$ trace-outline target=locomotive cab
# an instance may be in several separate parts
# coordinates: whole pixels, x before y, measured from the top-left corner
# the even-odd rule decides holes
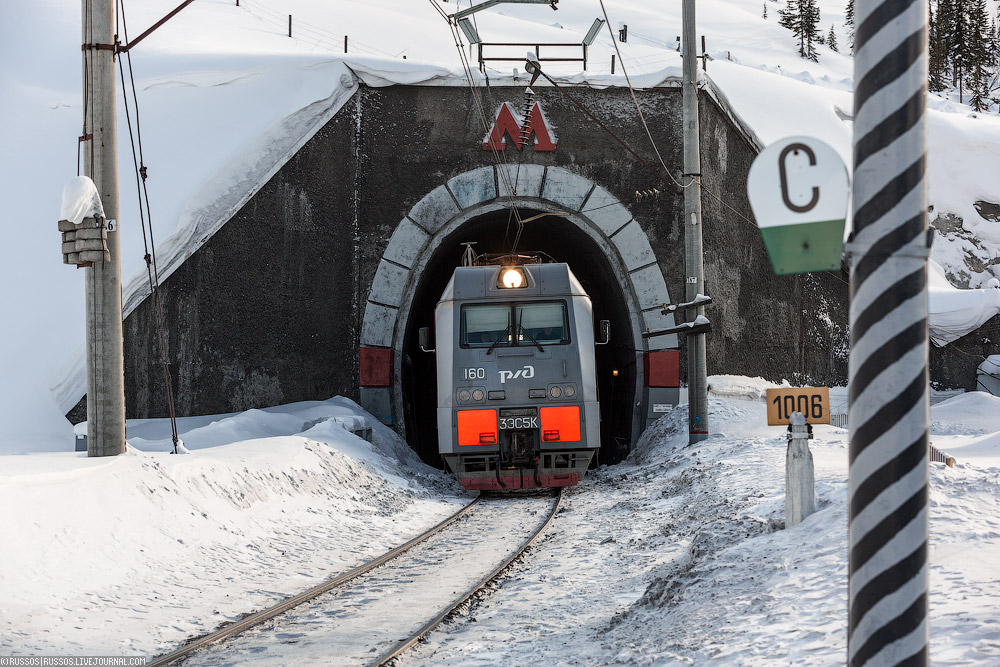
[[[566,264],[505,264],[457,267],[435,310],[435,341],[438,383],[437,412],[439,451],[448,467],[468,490],[506,490],[575,485],[585,473],[600,444],[594,353],[593,315],[590,299]]]

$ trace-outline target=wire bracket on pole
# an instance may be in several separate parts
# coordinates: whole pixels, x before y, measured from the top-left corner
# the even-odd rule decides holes
[[[712,329],[710,321],[703,317],[690,323],[685,323],[664,329],[654,330],[648,330],[642,333],[641,337],[645,339],[660,336],[674,334],[689,334],[689,335],[710,333]]]
[[[670,328],[655,330],[647,330],[640,335],[644,338],[648,338],[672,334],[705,334],[712,331],[711,322],[702,315],[691,322],[680,324]],[[673,314],[678,311],[684,311],[701,308],[712,303],[712,297],[700,294],[691,301],[677,304],[662,304],[661,315]]]
[[[475,13],[499,4],[547,4],[554,10],[559,9],[556,6],[559,0],[487,0],[467,9],[456,12],[448,17],[450,21],[456,22]]]
[[[195,0],[184,0],[181,4],[174,9],[133,40],[123,47],[117,47],[116,52],[121,53],[125,53],[140,42],[179,12]]]
[[[678,311],[685,311],[692,308],[696,308],[708,305],[712,303],[712,298],[709,296],[703,295],[699,295],[691,301],[678,304],[662,304],[662,309],[661,314],[666,315]]]

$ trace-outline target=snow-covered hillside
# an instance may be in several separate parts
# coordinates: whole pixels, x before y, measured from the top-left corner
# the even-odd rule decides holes
[[[370,85],[413,84],[466,85],[454,39],[437,9],[453,13],[470,2],[357,0],[334,3],[311,0],[197,0],[131,52],[142,123],[143,149],[161,272],[168,273],[221,225],[295,150],[351,97],[360,79]],[[6,126],[14,129],[0,135],[4,163],[0,170],[16,255],[2,264],[3,308],[9,319],[0,339],[0,411],[0,452],[66,449],[73,438],[63,415],[82,395],[83,273],[61,264],[56,223],[63,184],[77,173],[77,140],[81,126],[79,0],[5,4],[0,10],[0,47],[5,62],[19,64],[0,71]],[[791,33],[778,26],[774,1],[766,21],[757,0],[703,0],[698,3],[698,32],[705,35],[709,55],[708,76],[763,145],[790,134],[813,135],[831,144],[849,164],[851,154],[852,58],[821,46],[818,64],[799,58]],[[947,232],[935,244],[933,257],[955,285],[979,287],[992,278],[1000,248],[1000,223],[980,217],[975,202],[1000,202],[1000,119],[975,113],[951,100],[932,96],[929,139],[930,199]],[[680,4],[606,0],[608,21],[591,48],[589,70],[581,73],[579,63],[547,64],[546,69],[568,81],[596,86],[624,86],[623,62],[636,85],[649,86],[679,73]],[[603,7],[595,0],[561,0],[555,13],[546,5],[502,5],[475,15],[479,32],[486,41],[579,42]],[[146,291],[135,178],[125,117],[120,104],[119,123],[122,259],[127,313]],[[173,0],[126,3],[129,35],[133,37],[177,6]],[[823,32],[832,24],[841,44],[847,43],[840,0],[821,0]],[[514,67],[489,67],[490,80],[514,84]],[[627,43],[615,43],[620,23],[629,26]],[[615,45],[621,51],[615,76],[610,74]],[[293,37],[287,37],[288,15],[293,16]],[[342,54],[345,34],[350,54]]]

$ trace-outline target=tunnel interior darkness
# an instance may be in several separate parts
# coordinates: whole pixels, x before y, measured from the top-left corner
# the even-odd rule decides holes
[[[601,447],[597,461],[603,464],[619,463],[628,453],[631,441],[632,418],[635,399],[636,359],[628,313],[622,290],[603,251],[588,235],[561,216],[546,215],[526,224],[517,247],[519,253],[542,251],[556,261],[567,263],[592,300],[595,322],[606,319],[611,321],[611,344],[596,347],[596,365],[601,417]],[[426,265],[414,294],[405,329],[401,360],[403,408],[407,441],[426,464],[443,467],[438,451],[436,417],[437,384],[435,355],[420,350],[418,337],[419,327],[434,329],[434,309],[455,268],[461,265],[465,242],[474,242],[477,254],[509,253],[516,223],[508,223],[509,213],[505,210],[485,214],[468,222],[445,239]],[[544,212],[520,208],[522,220]]]

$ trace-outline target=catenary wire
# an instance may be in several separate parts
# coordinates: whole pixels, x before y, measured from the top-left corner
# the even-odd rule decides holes
[[[127,51],[125,60],[119,62],[119,72],[121,77],[123,98],[136,178],[139,205],[140,225],[142,231],[146,265],[155,318],[161,362],[163,368],[166,394],[174,453],[178,453],[179,441],[173,392],[166,343],[166,338],[159,286],[152,226],[152,218],[146,181],[147,173],[143,158],[139,108],[130,51]],[[125,14],[125,0],[118,0],[118,14],[116,18],[116,33],[120,30],[128,44],[127,22]],[[130,89],[132,97],[132,106],[135,112],[135,132],[133,130],[128,93]],[[130,85],[126,86],[124,72],[126,60],[128,64]],[[116,50],[118,45],[118,40],[116,35]]]
[[[667,168],[664,162],[647,124],[640,106],[638,102],[626,68],[625,61],[619,49],[618,43],[615,39],[605,7],[603,0],[599,0],[600,4],[611,39],[613,45],[621,63],[623,73],[636,109],[647,136],[663,170],[677,186],[683,188],[688,187],[695,182],[696,176],[692,176],[692,179],[687,186],[683,185],[675,179]]]
[[[458,28],[448,15],[443,12],[433,0],[428,0],[448,23],[455,44],[480,122],[484,130],[493,159],[497,167],[498,176],[504,187],[505,192],[500,195],[508,199],[509,212],[508,223],[508,231],[511,215],[515,219],[518,225],[518,233],[523,227],[523,221],[515,203],[516,189],[516,174],[515,182],[511,184],[506,156],[491,140],[491,127],[484,108],[477,81],[472,72],[471,64],[465,54],[464,43]],[[512,248],[516,248],[516,242],[521,234],[517,233]]]

